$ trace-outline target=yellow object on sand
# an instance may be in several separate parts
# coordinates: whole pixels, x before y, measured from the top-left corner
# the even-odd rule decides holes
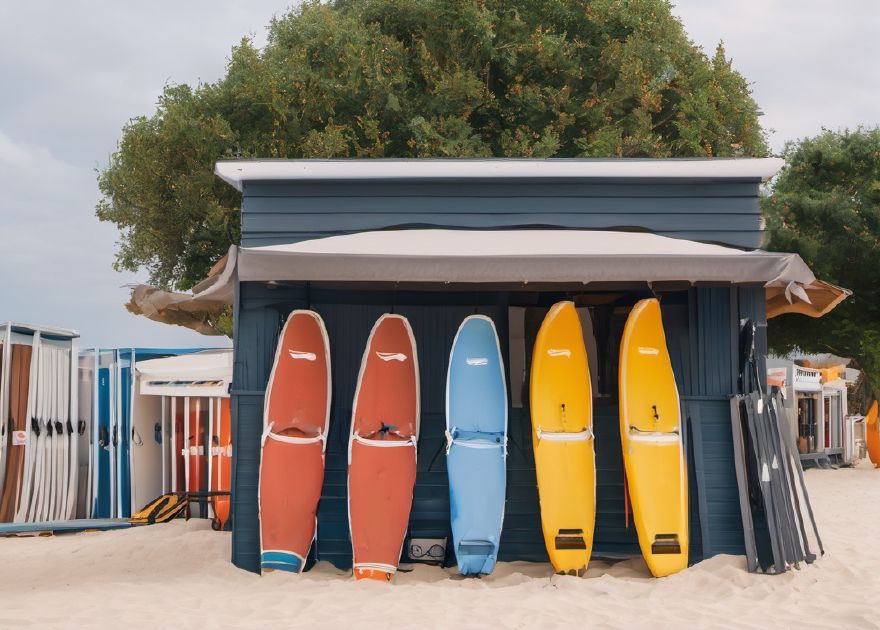
[[[646,299],[637,303],[628,317],[621,342],[619,386],[621,439],[624,463],[633,515],[643,556],[653,575],[659,577],[678,572],[688,566],[688,504],[687,477],[681,430],[681,419],[679,399],[665,338],[659,303],[656,299]]]
[[[870,407],[866,419],[866,436],[867,448],[870,460],[878,468],[880,468],[880,420],[878,420],[878,402],[875,400]]]
[[[537,335],[531,364],[530,399],[533,440],[543,533],[549,557],[556,571],[561,573],[580,574],[585,570],[591,555],[595,522],[595,459],[592,429],[592,408],[590,374],[580,321],[573,302],[556,303],[547,314]]]

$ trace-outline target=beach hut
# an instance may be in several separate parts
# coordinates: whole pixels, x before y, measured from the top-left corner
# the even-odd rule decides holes
[[[157,396],[154,388],[143,388],[144,370],[163,369],[157,366],[178,366],[176,370],[180,392],[195,381],[204,381],[200,362],[185,358],[194,353],[202,354],[198,348],[91,348],[80,351],[78,367],[78,413],[83,425],[81,448],[87,449],[81,458],[89,480],[88,486],[80,489],[78,516],[82,518],[127,518],[167,488],[167,471],[162,466],[162,456],[172,451],[170,430],[163,431],[163,399]],[[207,402],[203,411],[200,407],[202,399],[198,398],[192,415],[207,418],[210,412]]]
[[[162,493],[181,492],[209,493],[229,490],[231,471],[231,423],[229,395],[232,373],[232,349],[218,349],[143,361],[137,364],[135,419],[140,418],[141,433],[150,436],[142,439],[140,458],[143,467],[148,467],[151,474],[143,474],[134,488],[135,504],[142,506]],[[211,504],[211,516],[219,526],[227,519],[229,498],[215,497]],[[208,516],[207,502],[200,502],[199,515]]]
[[[56,327],[10,322],[0,324],[0,490],[0,522],[26,522],[69,519],[76,515],[78,490],[83,486],[82,465],[79,455],[82,449],[81,428],[77,418],[77,399],[76,376],[78,332]]]
[[[450,535],[449,497],[444,457],[444,392],[449,349],[462,318],[476,312],[492,318],[498,330],[511,398],[508,429],[507,492],[499,559],[547,561],[539,514],[526,389],[531,350],[540,320],[553,302],[570,298],[591,320],[597,481],[597,513],[593,556],[619,557],[639,553],[635,530],[627,521],[618,416],[617,381],[619,341],[628,312],[639,298],[659,296],[685,421],[689,477],[691,562],[721,553],[744,554],[744,530],[731,434],[731,396],[740,391],[739,334],[743,320],[757,323],[757,349],[762,363],[766,352],[767,304],[775,315],[792,310],[818,317],[846,296],[846,292],[818,281],[797,255],[761,252],[764,225],[758,202],[760,187],[783,165],[779,159],[589,160],[287,160],[218,162],[215,174],[241,193],[241,242],[187,300],[141,289],[143,311],[173,322],[175,309],[189,313],[233,302],[235,318],[232,405],[234,436],[232,562],[246,570],[259,571],[258,482],[264,399],[279,331],[292,308],[313,308],[327,324],[332,356],[333,399],[326,455],[326,477],[318,514],[317,557],[346,568],[351,562],[346,495],[347,444],[354,391],[365,341],[379,314],[402,313],[410,320],[418,347],[422,404],[417,477],[408,537],[441,538]],[[150,301],[161,300],[164,315]]]
[[[771,358],[767,360],[769,385],[778,387],[785,392],[784,404],[790,435],[797,445],[803,467],[828,467],[835,465],[850,465],[857,459],[856,436],[853,426],[853,418],[848,415],[848,389],[854,385],[859,372],[845,368],[848,361],[834,357],[831,361],[799,358],[787,359]]]

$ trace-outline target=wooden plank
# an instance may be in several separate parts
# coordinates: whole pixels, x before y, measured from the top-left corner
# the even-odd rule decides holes
[[[246,182],[243,193],[245,197],[483,197],[642,197],[656,198],[677,197],[758,197],[759,185],[754,182],[709,182],[693,183],[671,182],[650,183],[642,182],[592,183],[565,181],[554,182],[517,180],[495,181],[446,181],[337,180],[324,182],[306,181],[293,183],[284,181]]]
[[[281,214],[250,213],[242,215],[242,232],[247,233],[351,231],[366,231],[398,226],[419,226],[487,229],[534,226],[557,226],[569,229],[604,229],[635,228],[657,232],[680,230],[698,231],[707,230],[722,232],[761,229],[762,218],[755,214],[690,214],[566,213],[515,213],[481,214],[439,213],[430,215],[406,213],[381,212],[337,214],[311,213]]]
[[[351,213],[448,214],[586,213],[593,214],[615,214],[624,213],[647,214],[748,214],[761,215],[758,197],[677,197],[665,198],[631,197],[627,198],[607,197],[598,198],[580,197],[388,197],[246,197],[242,199],[241,211],[243,216],[253,213],[278,215],[308,213]]]

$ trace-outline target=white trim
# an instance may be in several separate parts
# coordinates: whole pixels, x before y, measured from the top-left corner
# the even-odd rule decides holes
[[[681,444],[681,435],[677,432],[643,432],[630,428],[628,436],[628,441],[633,442],[652,443],[658,445]]]
[[[215,175],[241,192],[244,182],[253,181],[284,180],[296,181],[311,180],[429,179],[469,179],[490,178],[513,179],[521,178],[550,179],[736,179],[768,181],[784,166],[784,160],[777,158],[610,159],[396,159],[342,160],[254,160],[220,161],[215,164]]]
[[[589,441],[593,439],[593,432],[590,427],[578,432],[553,432],[543,431],[540,427],[536,427],[535,431],[539,441],[545,440],[550,441],[566,442],[575,441]]]
[[[458,440],[454,439],[449,442],[446,451],[448,455],[451,446],[456,445],[464,448],[483,449],[504,448],[506,454],[506,437],[504,442],[492,442],[488,440]]]
[[[189,442],[191,437],[190,418],[190,397],[186,396],[184,400],[183,417],[184,415],[183,430],[183,434],[182,447],[180,453],[184,460],[184,475],[183,492],[189,492],[190,476],[190,455]]]
[[[386,440],[365,438],[355,433],[352,437],[352,441],[365,446],[387,448],[410,446],[415,447],[417,446],[416,438],[412,436],[405,440]]]
[[[80,333],[75,330],[49,326],[10,321],[0,323],[0,330],[5,329],[18,329],[18,331],[23,331],[28,334],[40,332],[46,335],[69,339],[79,337]]]
[[[171,456],[170,474],[171,492],[178,492],[177,467],[177,458],[181,454],[177,452],[176,441],[176,422],[177,400],[177,396],[170,396],[170,442],[168,446]]]
[[[161,439],[160,443],[160,447],[162,467],[162,494],[169,493],[169,482],[168,457],[167,448],[165,443],[168,436],[166,427],[167,415],[167,409],[168,401],[166,396],[160,396],[161,415],[160,434]]]
[[[204,450],[207,461],[207,491],[211,493],[213,484],[212,474],[213,472],[213,449],[214,427],[214,409],[213,398],[207,398],[208,408],[208,428],[206,438],[206,442]],[[208,504],[213,510],[213,501],[209,501]]]
[[[326,440],[326,436],[322,434],[312,437],[301,437],[279,434],[268,431],[263,435],[263,444],[265,444],[265,440],[271,439],[282,443],[304,445],[320,442],[325,446]]]

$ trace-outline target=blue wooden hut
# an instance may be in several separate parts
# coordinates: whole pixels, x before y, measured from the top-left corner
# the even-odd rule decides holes
[[[759,207],[760,188],[782,165],[778,159],[619,160],[440,160],[238,161],[217,163],[216,174],[241,192],[241,248],[232,248],[224,269],[197,288],[196,300],[234,299],[235,347],[233,390],[233,563],[250,571],[259,571],[258,479],[264,396],[279,330],[292,308],[315,308],[327,323],[331,345],[334,388],[324,487],[318,518],[317,557],[345,568],[351,564],[346,498],[347,442],[353,395],[363,347],[374,320],[385,311],[406,314],[414,328],[421,364],[422,411],[417,480],[409,536],[433,538],[450,535],[449,502],[444,456],[444,387],[449,348],[462,318],[476,311],[493,317],[501,338],[511,396],[507,500],[500,559],[546,561],[539,514],[527,403],[519,393],[526,382],[530,346],[545,310],[558,299],[572,299],[592,315],[597,370],[594,427],[597,454],[598,492],[594,555],[617,556],[639,553],[634,527],[626,528],[617,403],[617,358],[619,339],[628,309],[641,297],[659,295],[686,422],[690,492],[691,563],[719,553],[743,554],[744,539],[731,436],[730,397],[738,392],[738,339],[741,319],[759,322],[758,352],[766,355],[765,298],[786,289],[789,302],[820,287],[797,256],[759,252],[764,227]]]

